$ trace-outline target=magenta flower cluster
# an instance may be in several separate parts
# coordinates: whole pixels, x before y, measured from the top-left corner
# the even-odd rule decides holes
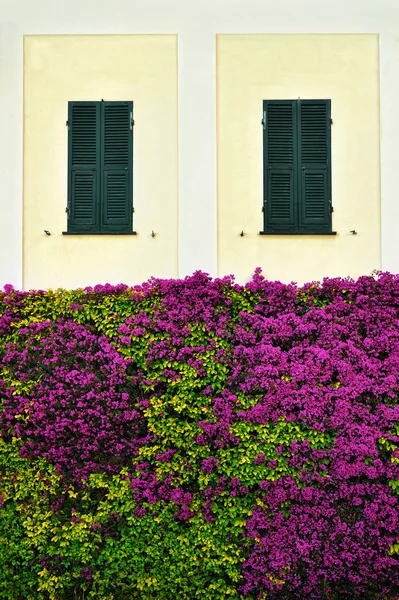
[[[80,482],[92,473],[101,472],[118,472],[123,465],[131,464],[131,458],[138,455],[139,448],[150,440],[145,422],[137,403],[137,391],[128,380],[126,372],[130,361],[123,358],[104,336],[98,336],[85,327],[71,321],[53,323],[47,321],[20,328],[18,339],[7,344],[2,364],[4,369],[13,373],[13,378],[19,382],[19,389],[0,381],[4,409],[0,414],[0,426],[6,441],[12,435],[22,440],[20,455],[27,458],[43,456],[71,481]]]

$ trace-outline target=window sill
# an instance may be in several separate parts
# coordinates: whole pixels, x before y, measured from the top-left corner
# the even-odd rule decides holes
[[[310,236],[333,236],[337,235],[337,232],[267,232],[261,231],[260,230],[259,235],[266,236],[272,236],[276,235],[281,236],[305,235]]]
[[[109,235],[113,236],[118,235],[122,235],[126,236],[137,235],[137,232],[64,232],[63,230],[62,235],[74,236],[79,235],[91,236],[96,235]]]

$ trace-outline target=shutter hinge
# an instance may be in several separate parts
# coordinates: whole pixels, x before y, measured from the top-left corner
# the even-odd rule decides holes
[[[132,211],[133,214],[135,212],[135,208],[133,206]]]
[[[133,113],[131,111],[130,113],[130,130],[133,130],[133,128],[135,124],[133,117]]]
[[[266,111],[264,111],[263,114],[263,118],[261,122],[263,126],[263,129],[266,129]]]
[[[69,131],[70,129],[69,120],[66,120],[66,125],[68,128]]]
[[[330,124],[333,125],[333,120],[334,119],[330,118]]]

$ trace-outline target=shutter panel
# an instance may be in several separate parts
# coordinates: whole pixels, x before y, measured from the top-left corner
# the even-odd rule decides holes
[[[68,145],[68,232],[96,232],[99,228],[99,216],[98,212],[99,192],[100,144],[100,117],[99,102],[68,102],[68,124],[69,128]]]
[[[123,233],[132,232],[132,188],[133,146],[132,126],[133,120],[133,102],[105,102],[101,104],[102,113],[101,117],[102,123],[102,164],[103,176],[101,224],[102,231],[117,232]]]
[[[305,233],[331,232],[331,131],[330,100],[301,100],[299,104],[298,126],[299,140],[299,149],[300,193],[301,193],[299,219],[299,231]]]
[[[264,232],[277,233],[291,233],[296,231],[296,210],[295,201],[297,185],[297,158],[296,101],[263,101],[264,115],[264,134],[263,138],[264,166]]]

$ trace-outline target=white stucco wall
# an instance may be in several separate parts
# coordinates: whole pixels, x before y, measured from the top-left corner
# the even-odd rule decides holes
[[[9,282],[22,287],[22,243],[23,69],[23,36],[29,34],[62,34],[169,33],[178,35],[179,116],[179,217],[178,221],[179,275],[183,276],[198,268],[217,275],[216,172],[216,108],[215,79],[216,65],[215,44],[216,34],[231,33],[378,33],[380,42],[381,147],[382,268],[399,272],[399,237],[396,233],[398,202],[396,157],[399,139],[399,121],[396,117],[396,100],[399,96],[399,3],[394,0],[338,0],[324,4],[317,0],[282,0],[277,3],[270,0],[203,0],[199,3],[192,0],[116,0],[107,4],[100,4],[94,0],[70,0],[67,4],[48,0],[2,0],[0,15],[0,285]]]

